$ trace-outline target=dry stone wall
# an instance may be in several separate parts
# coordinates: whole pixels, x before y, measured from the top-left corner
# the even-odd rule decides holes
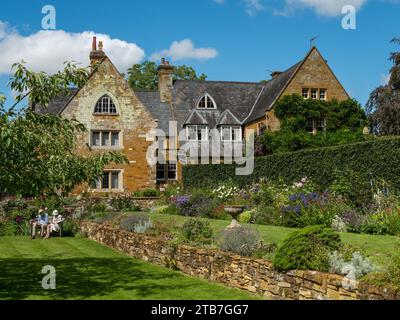
[[[83,222],[81,226],[91,239],[137,258],[163,266],[174,264],[181,271],[189,275],[224,284],[228,286],[241,289],[261,296],[266,299],[313,300],[389,300],[400,299],[400,295],[385,289],[380,289],[354,282],[350,288],[347,281],[342,276],[314,271],[292,271],[285,273],[280,273],[273,269],[272,263],[265,260],[248,258],[221,251],[217,249],[208,249],[198,248],[182,245],[174,246],[164,239],[112,229],[107,226],[87,222]]]

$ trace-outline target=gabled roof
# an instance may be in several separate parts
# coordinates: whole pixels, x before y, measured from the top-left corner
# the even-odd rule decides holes
[[[225,110],[221,115],[219,120],[218,122],[218,126],[223,125],[241,125],[241,121],[234,115],[232,113],[230,110]]]
[[[303,61],[297,63],[293,66],[266,83],[264,88],[262,92],[251,110],[249,114],[244,121],[244,123],[249,123],[253,121],[257,120],[266,116],[266,112],[271,109],[273,105],[285,89],[303,62]]]
[[[184,121],[184,125],[208,125],[208,123],[206,119],[196,110],[194,109],[188,116],[186,120]]]
[[[172,121],[174,117],[170,108],[168,104],[160,101],[160,93],[157,91],[135,91],[135,93],[138,98],[144,106],[150,113],[154,119],[158,120],[158,128],[162,129],[164,132],[169,133],[169,121]]]
[[[35,105],[34,110],[32,110],[39,114],[52,114],[59,115],[71,99],[77,92],[80,89],[74,88],[70,88],[69,87],[68,92],[64,93],[61,94],[52,99],[48,105],[47,108],[43,106],[39,105]]]
[[[314,45],[309,51],[306,55],[301,61],[297,63],[268,82],[266,84],[263,90],[249,114],[243,122],[245,124],[250,123],[257,120],[265,117],[267,111],[271,110],[276,101],[280,98],[283,93],[297,73],[308,59],[312,52],[316,51],[321,58],[322,56],[318,49]],[[328,64],[324,60],[329,70],[333,75],[341,86],[348,97],[350,97]]]
[[[217,105],[217,109],[201,110],[197,110],[207,121],[210,128],[214,128],[217,125],[221,115],[225,110],[229,110],[240,122],[246,118],[260,93],[264,85],[260,83],[230,82],[222,81],[181,81],[179,80],[174,83],[173,90],[173,108],[179,128],[183,125],[187,116],[197,105],[198,99],[207,93],[213,98]]]

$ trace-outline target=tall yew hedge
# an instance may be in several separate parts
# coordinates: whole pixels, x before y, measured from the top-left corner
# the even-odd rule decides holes
[[[309,177],[322,188],[327,188],[334,179],[334,174],[336,170],[350,169],[366,176],[372,177],[383,178],[396,189],[400,190],[400,137],[387,137],[365,142],[332,147],[298,151],[299,152],[277,154],[256,158],[254,172],[248,176],[235,176],[236,165],[191,165],[183,167],[183,182],[185,187],[213,187],[227,180],[234,180],[241,188],[264,177],[272,180],[283,179],[289,184],[305,176]]]

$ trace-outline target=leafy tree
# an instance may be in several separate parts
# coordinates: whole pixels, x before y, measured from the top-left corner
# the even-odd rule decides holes
[[[128,69],[128,81],[131,86],[134,90],[156,90],[158,87],[158,67],[156,63],[149,61],[142,62],[144,63],[134,65]],[[204,80],[208,77],[204,74],[198,76],[195,70],[191,67],[184,65],[174,67],[173,80]]]
[[[33,196],[48,194],[66,194],[82,183],[93,181],[101,176],[104,166],[110,163],[123,163],[127,160],[120,153],[101,153],[93,155],[83,156],[75,153],[77,135],[83,133],[86,129],[83,125],[74,120],[68,120],[56,115],[40,115],[33,112],[31,108],[24,107],[16,112],[17,105],[29,95],[31,105],[39,104],[45,106],[56,96],[66,90],[72,85],[81,86],[85,84],[88,78],[89,70],[85,68],[78,68],[74,65],[67,63],[64,70],[54,75],[48,75],[42,72],[37,73],[28,70],[22,62],[13,66],[15,72],[9,83],[10,88],[16,92],[15,102],[10,109],[6,110],[5,105],[6,100],[5,96],[0,96],[0,193],[17,194]]]
[[[367,112],[371,120],[372,131],[377,134],[382,135],[400,135],[400,52],[392,52],[389,59],[394,63],[390,71],[390,78],[388,84],[376,88],[371,94],[366,106]],[[400,46],[400,38],[394,38],[391,42]]]

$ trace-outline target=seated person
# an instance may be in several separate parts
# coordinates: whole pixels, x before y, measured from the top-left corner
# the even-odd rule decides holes
[[[60,223],[64,221],[64,218],[59,214],[57,210],[54,210],[52,214],[52,218],[50,223],[48,224],[47,229],[47,233],[45,238],[48,239],[53,231],[57,233],[60,229]]]
[[[47,227],[48,223],[48,215],[46,210],[40,209],[38,214],[37,219],[32,220],[31,235],[31,239],[34,239],[36,235],[36,227],[39,226],[41,227],[41,237],[45,236],[44,235],[44,232]]]

